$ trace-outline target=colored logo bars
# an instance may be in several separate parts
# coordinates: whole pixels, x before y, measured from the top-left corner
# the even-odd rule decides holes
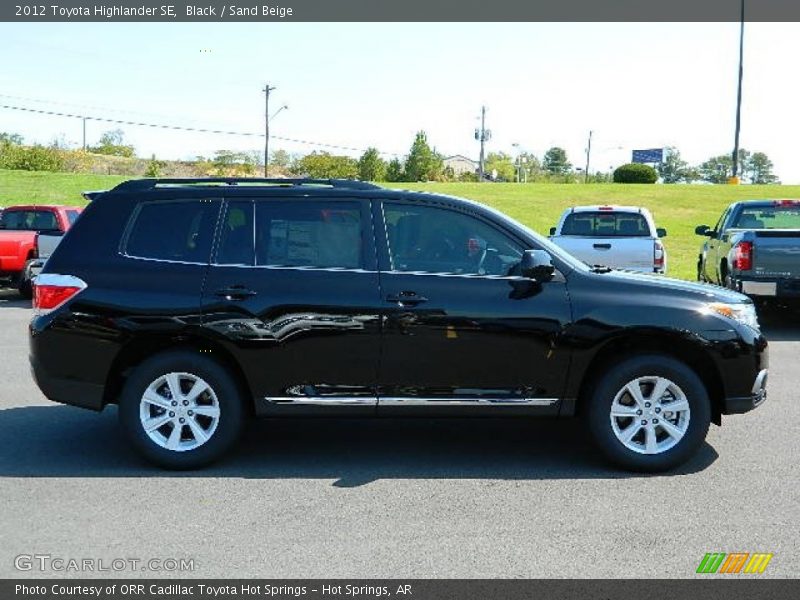
[[[696,570],[697,573],[710,574],[737,574],[741,573],[754,574],[760,574],[764,572],[767,566],[773,557],[773,553],[706,553]]]

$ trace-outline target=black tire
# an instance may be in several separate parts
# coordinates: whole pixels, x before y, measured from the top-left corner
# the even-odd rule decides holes
[[[695,454],[704,441],[710,424],[711,408],[707,390],[697,374],[685,364],[666,355],[650,354],[624,359],[613,365],[599,378],[589,396],[584,400],[588,402],[586,413],[587,423],[592,437],[605,456],[614,463],[628,470],[644,472],[659,472],[674,468],[684,463]],[[674,446],[659,453],[651,454],[640,453],[626,447],[614,432],[611,422],[611,407],[617,394],[630,382],[638,377],[656,376],[670,380],[682,390],[689,404],[689,414],[688,425],[683,436]],[[658,430],[663,437],[664,430]]]
[[[29,279],[22,279],[18,286],[18,291],[21,297],[28,300],[32,298],[33,294],[33,290],[32,281]]]
[[[195,469],[209,464],[217,460],[227,452],[239,438],[245,418],[244,397],[232,376],[224,367],[210,358],[189,350],[175,350],[156,355],[142,363],[130,374],[123,388],[119,404],[119,419],[122,428],[137,451],[147,460],[163,468],[175,470]],[[168,373],[187,373],[200,378],[208,384],[216,397],[219,410],[219,417],[216,428],[205,442],[192,449],[181,451],[171,450],[159,445],[146,433],[140,418],[140,404],[143,396],[150,384]],[[185,437],[195,437],[189,426]],[[169,432],[172,428],[167,424],[166,428]]]

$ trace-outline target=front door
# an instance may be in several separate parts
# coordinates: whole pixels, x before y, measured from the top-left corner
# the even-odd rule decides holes
[[[203,325],[206,331],[235,352],[250,384],[259,413],[348,412],[375,412],[380,336],[380,304],[371,219],[367,202],[335,199],[320,201],[297,199],[228,199],[222,219],[217,247],[203,294]]]
[[[377,225],[385,228],[379,255],[385,319],[380,377],[380,411],[385,412],[415,407],[452,409],[458,408],[470,413],[547,412],[556,414],[568,367],[569,353],[555,344],[570,315],[565,279],[557,272],[551,281],[535,283],[516,274],[525,244],[480,216],[456,208],[415,203],[385,202],[374,211]]]

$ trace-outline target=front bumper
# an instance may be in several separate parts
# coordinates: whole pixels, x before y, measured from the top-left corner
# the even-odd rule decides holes
[[[765,402],[767,395],[766,387],[768,376],[768,369],[764,368],[758,373],[749,396],[740,397],[726,398],[724,402],[723,413],[727,415],[744,413],[752,410],[760,406]]]

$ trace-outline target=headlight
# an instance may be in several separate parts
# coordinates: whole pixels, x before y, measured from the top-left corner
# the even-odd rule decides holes
[[[754,304],[748,303],[738,303],[734,304],[722,303],[711,303],[706,306],[707,312],[713,312],[719,314],[728,318],[746,325],[756,330],[760,329]]]

